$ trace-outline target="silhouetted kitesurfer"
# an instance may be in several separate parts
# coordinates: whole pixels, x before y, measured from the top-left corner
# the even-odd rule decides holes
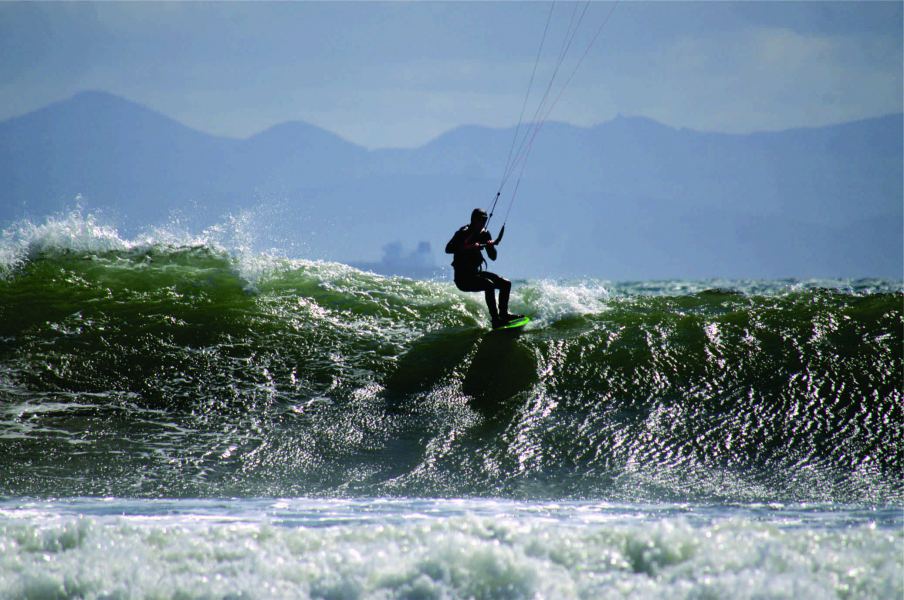
[[[476,207],[472,212],[470,224],[459,228],[447,244],[445,250],[447,254],[453,254],[454,280],[458,289],[468,292],[485,292],[485,297],[494,329],[522,316],[508,313],[508,305],[511,288],[510,281],[494,273],[482,269],[486,262],[481,252],[485,249],[490,259],[495,261],[497,257],[497,246],[502,236],[502,232],[497,240],[493,240],[490,234],[485,228],[488,218],[486,211]],[[494,292],[500,289],[498,310]]]

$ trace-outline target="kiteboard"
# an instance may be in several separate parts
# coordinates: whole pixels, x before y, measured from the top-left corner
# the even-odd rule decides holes
[[[531,321],[530,317],[524,316],[517,319],[508,322],[504,324],[497,327],[493,328],[493,331],[510,330],[514,330],[519,329],[523,327]]]

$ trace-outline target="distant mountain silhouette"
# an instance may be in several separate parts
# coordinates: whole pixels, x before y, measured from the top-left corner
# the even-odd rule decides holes
[[[511,214],[498,270],[517,276],[596,276],[618,279],[666,277],[902,276],[904,190],[904,118],[899,114],[833,126],[741,135],[679,130],[642,117],[622,117],[588,128],[548,122],[538,136]],[[496,192],[514,130],[469,126],[457,128],[418,148],[369,151],[320,128],[300,122],[285,123],[243,140],[206,135],[132,102],[101,92],[87,92],[0,124],[0,223],[23,218],[37,219],[72,206],[79,195],[81,207],[107,215],[128,232],[178,216],[183,222],[200,227],[222,220],[224,214],[248,209],[273,216],[260,245],[288,243],[314,258],[373,261],[389,239],[409,245],[427,239],[440,248],[475,206],[487,206]],[[491,229],[499,227],[515,180],[506,187]]]

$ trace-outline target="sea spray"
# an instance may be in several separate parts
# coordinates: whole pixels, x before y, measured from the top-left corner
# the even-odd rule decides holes
[[[675,505],[617,505],[595,502],[518,502],[494,500],[367,500],[258,499],[157,501],[74,499],[62,501],[0,501],[0,598],[42,597],[73,598],[140,597],[341,598],[383,599],[388,598],[706,598],[899,598],[904,590],[901,578],[904,522],[899,511],[846,509],[814,505],[727,507]]]

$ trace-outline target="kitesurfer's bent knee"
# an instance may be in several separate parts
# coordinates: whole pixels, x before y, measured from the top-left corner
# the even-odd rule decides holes
[[[479,273],[489,279],[493,282],[495,289],[498,289],[502,291],[510,291],[511,287],[511,282],[508,280],[494,273],[486,271],[488,272]]]
[[[503,278],[493,273],[487,272],[478,272],[471,274],[456,274],[454,281],[458,289],[462,291],[469,292],[491,291],[497,289],[503,290],[511,288],[511,283]]]

